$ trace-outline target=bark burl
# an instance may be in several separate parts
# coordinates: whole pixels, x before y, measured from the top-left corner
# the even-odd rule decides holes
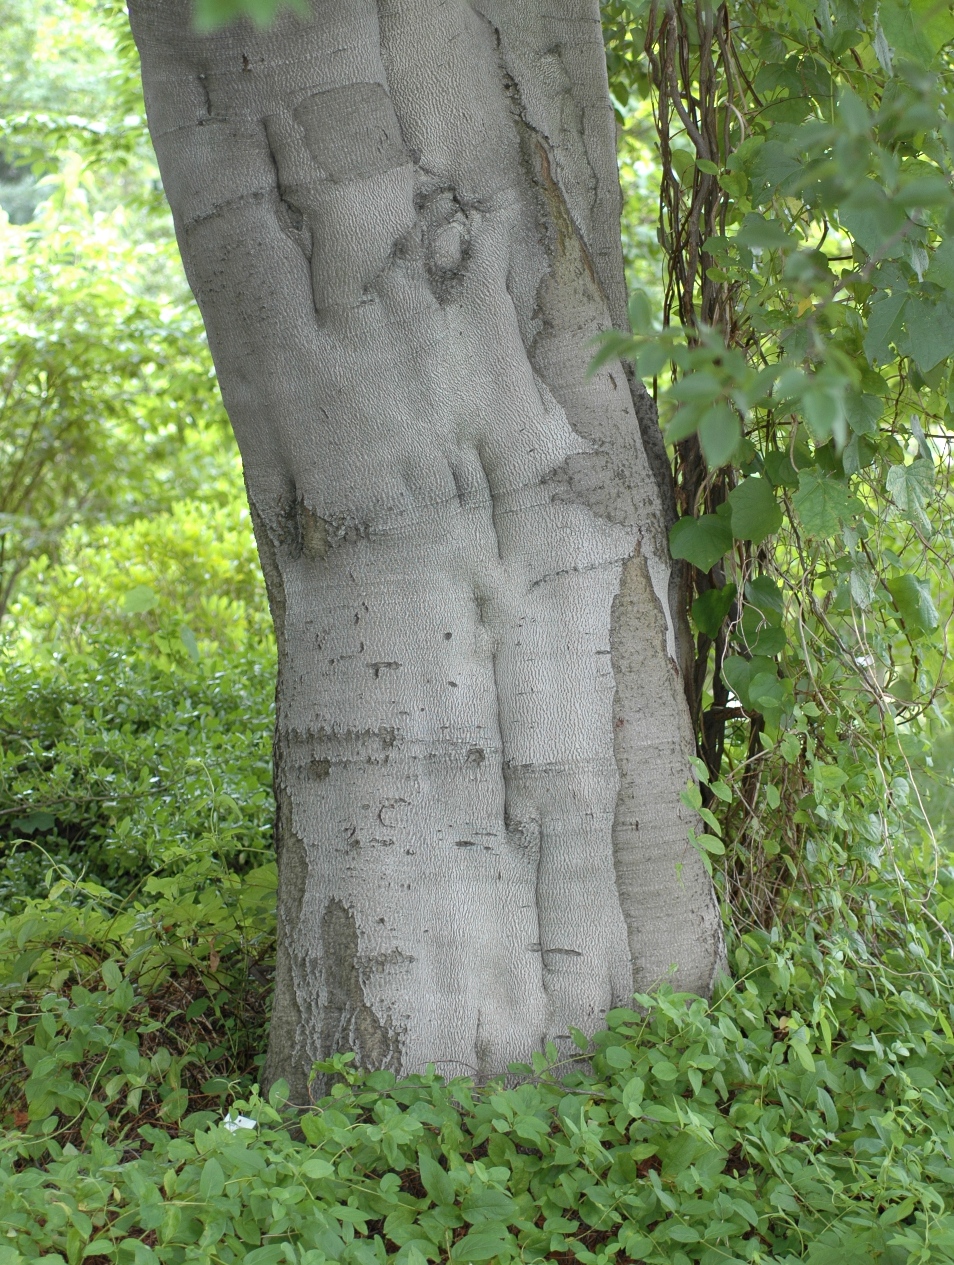
[[[279,644],[275,778],[279,867],[279,958],[267,1075],[286,1078],[301,1101],[314,1059],[354,1049],[361,1065],[488,1076],[575,1028],[593,1032],[609,1008],[664,979],[706,993],[721,962],[720,923],[707,873],[686,837],[691,815],[680,805],[693,740],[679,670],[680,621],[671,614],[667,469],[650,402],[617,362],[587,377],[594,334],[626,320],[615,147],[596,0],[314,0],[309,20],[288,15],[263,31],[243,23],[204,37],[191,32],[189,0],[131,0],[150,124],[189,279],[201,308],[241,456]]]

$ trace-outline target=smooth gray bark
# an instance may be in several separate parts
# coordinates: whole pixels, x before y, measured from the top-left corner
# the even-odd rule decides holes
[[[616,362],[587,377],[594,335],[626,320],[614,138],[596,0],[315,0],[310,21],[287,17],[263,32],[243,24],[206,37],[190,33],[188,0],[132,0],[149,120],[189,279],[204,316],[225,400],[239,443],[279,644],[276,747],[280,946],[268,1070],[303,1097],[312,1060],[352,1048],[363,1065],[490,1075],[575,1028],[593,1032],[609,1008],[664,979],[706,993],[721,962],[720,922],[706,870],[686,838],[692,817],[680,804],[693,740],[677,662],[659,442],[651,405]]]

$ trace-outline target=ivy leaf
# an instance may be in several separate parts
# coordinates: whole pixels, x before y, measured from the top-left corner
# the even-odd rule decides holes
[[[706,514],[697,519],[690,516],[678,520],[671,529],[669,535],[671,553],[673,557],[687,560],[701,571],[709,571],[732,546],[732,533],[728,524],[715,514]]]
[[[923,375],[954,353],[954,297],[944,294],[938,303],[928,303],[919,299],[911,299],[906,306],[904,323],[907,336],[905,340],[905,350],[914,360]]]
[[[839,208],[839,220],[855,241],[870,255],[886,253],[892,255],[891,245],[897,238],[899,247],[902,230],[907,222],[907,216],[904,208],[891,200],[881,185],[869,178],[858,182],[847,201]]]
[[[731,527],[733,536],[737,539],[750,541],[757,546],[781,527],[783,514],[775,498],[768,480],[755,476],[743,480],[729,495],[728,499],[731,509]]]
[[[936,628],[939,623],[938,612],[933,602],[929,582],[910,574],[905,574],[887,579],[886,584],[907,633],[916,638]]]
[[[753,656],[750,660],[738,655],[726,657],[722,666],[722,674],[725,680],[744,708],[755,708],[756,705],[750,695],[750,687],[757,677],[777,677],[775,664],[772,659],[762,656]],[[759,684],[764,688],[765,682]]]
[[[894,294],[873,304],[870,311],[867,331],[864,338],[864,350],[868,360],[875,364],[886,364],[893,359],[890,346],[903,329],[902,311],[908,298],[907,293]]]
[[[849,584],[851,596],[856,605],[864,610],[869,609],[875,599],[875,588],[873,578],[870,571],[865,567],[856,566],[851,570]]]
[[[710,589],[696,598],[692,605],[692,618],[698,630],[712,639],[716,638],[722,625],[732,606],[737,592],[735,584],[729,583],[723,587]]]
[[[710,469],[717,469],[729,461],[736,451],[742,436],[741,427],[738,415],[729,405],[723,403],[715,406],[706,412],[699,424],[698,429],[699,442]]]
[[[773,450],[767,453],[764,458],[764,466],[765,474],[774,486],[779,487],[798,488],[798,475],[787,453]]]
[[[954,38],[954,18],[947,4],[939,4],[934,0],[894,0],[881,8],[880,17],[886,38],[893,48],[923,65],[928,65],[944,45]]]
[[[846,419],[851,430],[857,435],[867,435],[876,431],[884,409],[881,399],[873,395],[850,392],[845,397],[844,406]]]
[[[886,480],[887,489],[901,515],[925,535],[932,535],[932,527],[925,511],[934,485],[934,470],[929,461],[920,456],[909,465],[894,465],[889,468]]]
[[[806,471],[799,475],[799,490],[792,499],[804,529],[809,535],[825,539],[836,534],[841,523],[847,520],[861,508],[857,499],[851,496],[845,484],[829,476]]]

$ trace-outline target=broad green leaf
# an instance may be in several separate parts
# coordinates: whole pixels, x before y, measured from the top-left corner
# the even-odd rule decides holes
[[[783,515],[768,480],[757,476],[744,479],[730,494],[728,499],[731,510],[731,527],[733,536],[737,539],[750,541],[757,546],[779,529],[783,520]]]
[[[858,507],[858,503],[850,494],[845,484],[827,475],[804,470],[799,476],[799,489],[792,499],[803,529],[811,536],[827,538],[836,534],[841,523],[849,520]]]
[[[186,624],[181,624],[179,631],[180,638],[190,658],[194,662],[198,662],[200,655],[197,640],[194,633]]]
[[[815,1063],[812,1055],[806,1043],[800,1040],[792,1039],[790,1043],[790,1048],[799,1062],[806,1071],[814,1073],[815,1069]]]
[[[931,257],[930,264],[926,275],[926,279],[948,290],[954,291],[954,237],[947,237],[938,246]]]
[[[934,472],[932,464],[922,456],[907,465],[894,465],[889,468],[885,484],[899,512],[925,535],[932,535],[932,527],[925,511],[932,493],[934,482]]]
[[[668,1083],[678,1078],[678,1068],[670,1061],[664,1059],[654,1064],[651,1070],[653,1074],[656,1078]]]
[[[422,1149],[419,1153],[419,1167],[422,1183],[429,1196],[437,1205],[450,1205],[454,1204],[456,1197],[455,1187],[449,1175],[436,1160]]]
[[[882,400],[877,396],[848,392],[845,397],[844,404],[846,419],[851,430],[857,435],[873,434],[877,430],[884,408]]]
[[[930,583],[911,574],[903,574],[886,580],[886,584],[906,630],[911,636],[919,636],[936,628],[940,622],[937,610],[932,599]]]
[[[733,240],[752,248],[765,249],[774,249],[782,247],[794,248],[798,245],[788,234],[778,220],[751,213],[745,216],[741,226]]]
[[[225,1186],[225,1178],[223,1170],[218,1160],[213,1157],[206,1160],[201,1173],[199,1184],[199,1194],[201,1199],[207,1201],[215,1198],[223,1193]]]
[[[851,570],[849,582],[851,596],[856,605],[865,610],[869,609],[875,598],[875,587],[874,578],[867,567],[860,565],[855,565]]]
[[[776,679],[777,669],[773,660],[764,656],[757,656],[747,659],[739,655],[732,655],[725,659],[722,666],[722,676],[743,707],[755,710],[761,710],[750,696],[750,687],[756,678]]]
[[[288,1259],[281,1244],[271,1244],[251,1250],[243,1256],[243,1265],[282,1265]]]
[[[450,1260],[456,1262],[482,1262],[501,1257],[505,1260],[513,1259],[513,1254],[509,1247],[507,1226],[499,1225],[492,1230],[486,1227],[471,1231],[456,1243],[451,1249]]]
[[[905,350],[914,360],[923,375],[954,353],[954,297],[945,294],[937,303],[929,303],[919,299],[910,299],[904,311]]]
[[[139,585],[126,593],[123,599],[123,610],[130,614],[147,612],[158,606],[160,599],[153,589],[146,585]]]
[[[471,1225],[481,1225],[489,1222],[507,1224],[517,1214],[515,1201],[506,1192],[488,1187],[474,1189],[461,1204],[461,1212],[465,1220]],[[568,1116],[560,1109],[565,1118],[570,1118],[579,1128],[583,1127],[582,1115],[586,1102],[578,1096],[574,1096],[577,1110],[577,1117]]]
[[[784,600],[783,595],[778,585],[770,576],[760,575],[755,577],[746,584],[745,591],[746,602],[757,608],[770,622],[777,623],[781,622],[784,612]]]
[[[696,1243],[702,1237],[699,1232],[686,1224],[681,1222],[670,1221],[657,1228],[657,1232],[665,1234],[669,1239],[677,1242]]]
[[[652,332],[653,312],[653,304],[646,292],[640,288],[634,288],[629,298],[628,309],[630,324],[631,328],[635,334],[648,334]]]
[[[692,618],[698,630],[712,639],[717,636],[722,625],[731,608],[736,596],[736,587],[732,582],[723,587],[710,589],[696,598],[692,605]]]
[[[706,514],[697,519],[687,516],[677,521],[670,530],[669,538],[672,557],[686,560],[702,571],[709,571],[732,546],[732,535],[730,527],[716,514]]]
[[[787,452],[771,451],[764,456],[764,467],[766,476],[775,487],[798,488],[798,475]]]
[[[717,404],[705,413],[698,427],[699,442],[710,469],[717,469],[730,460],[736,452],[742,435],[738,414],[728,404]]]
[[[948,3],[940,3],[936,0],[892,0],[880,7],[880,19],[886,37],[893,49],[924,65],[928,65],[943,46],[954,38],[954,16]]]
[[[901,236],[907,221],[907,214],[902,206],[890,200],[883,187],[874,180],[866,179],[858,183],[850,196],[839,208],[839,219],[842,225],[869,255],[893,254],[892,246],[903,247]]]
[[[903,310],[908,299],[907,293],[902,292],[875,302],[872,306],[864,339],[864,351],[869,360],[876,364],[885,364],[892,360],[891,344],[895,342],[903,330]]]

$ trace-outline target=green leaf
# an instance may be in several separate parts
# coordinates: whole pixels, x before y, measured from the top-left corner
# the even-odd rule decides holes
[[[780,623],[784,615],[784,600],[782,592],[778,585],[769,575],[757,575],[745,585],[745,598],[747,603],[755,607],[771,623]]]
[[[843,522],[848,521],[860,506],[855,498],[851,496],[846,485],[827,475],[804,471],[799,474],[799,490],[792,498],[803,528],[809,535],[820,538],[827,538],[835,535]]]
[[[214,1158],[207,1159],[203,1167],[199,1183],[199,1192],[200,1198],[206,1201],[216,1198],[223,1193],[225,1186],[225,1179],[223,1170],[218,1160]]]
[[[954,296],[944,294],[937,303],[929,303],[919,299],[910,299],[904,311],[904,328],[906,335],[903,348],[914,360],[923,375],[954,353]]]
[[[929,582],[909,573],[887,579],[886,584],[896,608],[909,635],[917,637],[936,628],[939,623],[938,612],[933,602]]]
[[[106,987],[111,990],[114,990],[122,984],[123,978],[120,968],[114,960],[108,959],[102,963],[101,970],[101,974]]]
[[[489,1261],[506,1253],[506,1259],[510,1259],[508,1227],[500,1226],[491,1231],[485,1227],[469,1232],[451,1248],[450,1259],[456,1262],[478,1262]]]
[[[692,618],[698,630],[713,640],[717,636],[725,619],[732,607],[737,591],[734,583],[728,583],[723,588],[711,588],[696,598],[692,605]]]
[[[875,586],[874,579],[869,569],[864,566],[857,565],[852,568],[849,579],[849,586],[852,599],[859,608],[866,611],[872,605],[875,595]]]
[[[740,420],[734,409],[725,403],[716,405],[705,413],[698,427],[699,442],[710,469],[716,469],[727,463],[735,454],[742,436]]]
[[[850,429],[857,435],[864,435],[876,433],[884,409],[883,402],[879,397],[867,394],[859,394],[855,392],[848,392],[844,401],[845,414]]]
[[[307,0],[195,0],[194,19],[195,29],[200,32],[210,32],[241,18],[250,18],[256,25],[266,26],[275,20],[282,8],[290,8],[305,18],[309,13]]]
[[[253,1250],[243,1255],[244,1265],[280,1265],[288,1259],[283,1246],[279,1244],[271,1244]]]
[[[640,288],[634,288],[629,298],[628,309],[630,325],[635,334],[648,334],[652,332],[653,310],[653,304],[646,292]]]
[[[769,451],[764,458],[764,466],[765,474],[775,487],[798,488],[798,475],[787,453],[778,451]]]
[[[179,631],[179,636],[190,658],[194,662],[198,662],[200,655],[198,644],[195,635],[192,631],[186,624],[181,624]]]
[[[890,4],[881,5],[880,20],[886,37],[893,48],[923,65],[928,65],[945,44],[954,39],[954,16],[948,3],[939,3],[935,0],[891,0]]]
[[[768,480],[757,476],[744,479],[730,494],[728,499],[731,510],[731,527],[733,536],[737,539],[750,541],[757,546],[781,527],[783,516]]]
[[[839,219],[842,225],[869,255],[880,255],[886,251],[891,254],[892,244],[902,245],[901,239],[902,231],[907,223],[907,214],[902,206],[890,200],[883,187],[874,180],[866,179],[858,183],[847,200],[839,207]]]
[[[758,681],[763,694],[768,690],[768,682],[778,680],[776,665],[772,659],[758,654],[749,659],[736,655],[726,657],[722,666],[722,675],[730,688],[739,700],[743,707],[762,711],[750,693],[752,685]]]
[[[887,489],[900,513],[925,535],[932,535],[932,527],[926,513],[926,507],[932,493],[934,482],[934,472],[932,463],[920,456],[909,465],[894,465],[889,468],[886,480]]]
[[[678,1076],[678,1069],[671,1061],[663,1059],[654,1064],[651,1070],[653,1074],[656,1078],[668,1083],[676,1080]]]
[[[695,1229],[681,1222],[668,1222],[658,1229],[663,1231],[669,1239],[677,1242],[694,1243],[698,1242],[702,1236]]]
[[[670,548],[673,557],[685,559],[702,571],[709,571],[732,546],[732,531],[722,518],[714,514],[705,514],[699,518],[685,517],[675,523],[669,533]]]
[[[931,257],[930,263],[926,276],[927,280],[945,289],[954,291],[954,238],[948,236],[938,246]]]
[[[486,1187],[482,1187],[472,1191],[461,1205],[461,1212],[464,1218],[469,1224],[478,1225],[490,1222],[507,1224],[517,1213],[517,1206],[514,1201],[506,1192]],[[583,1114],[585,1102],[575,1095],[575,1103],[576,1117],[571,1116],[569,1104],[564,1111],[565,1098],[561,1103],[560,1114],[566,1118],[571,1118],[578,1128],[583,1128]]]
[[[140,585],[125,593],[122,604],[124,612],[132,614],[148,612],[158,605],[160,599],[153,589],[146,585]]]
[[[797,244],[786,232],[778,220],[751,213],[745,216],[738,232],[733,240],[752,248],[760,249],[795,248]]]
[[[790,1048],[793,1053],[804,1069],[809,1072],[814,1073],[815,1069],[815,1065],[813,1057],[806,1043],[800,1040],[792,1039],[790,1043]]]
[[[422,1183],[430,1198],[438,1205],[454,1205],[456,1198],[455,1186],[448,1174],[435,1159],[422,1149],[419,1153],[419,1167]]]
[[[869,360],[876,364],[884,364],[890,362],[893,358],[890,346],[903,331],[903,310],[908,298],[907,294],[894,294],[873,304],[869,315],[867,331],[864,338],[864,351]]]

